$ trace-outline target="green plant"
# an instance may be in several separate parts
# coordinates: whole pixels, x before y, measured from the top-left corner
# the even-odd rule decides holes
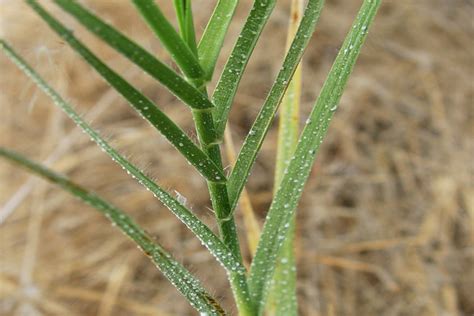
[[[262,315],[265,311],[267,297],[271,297],[269,310],[279,315],[296,315],[295,273],[281,273],[288,269],[294,272],[294,257],[292,253],[294,214],[312,165],[366,36],[381,0],[365,0],[343,44],[302,132],[298,137],[297,110],[300,85],[299,75],[292,79],[316,26],[323,4],[323,0],[309,0],[301,18],[298,28],[289,32],[292,39],[280,71],[241,149],[231,173],[227,178],[222,165],[220,147],[231,106],[244,70],[260,35],[277,0],[256,0],[226,65],[212,97],[208,96],[206,84],[212,77],[224,38],[238,1],[223,0],[218,2],[200,42],[196,44],[190,0],[174,0],[179,29],[179,33],[174,29],[153,0],[132,0],[134,5],[152,31],[160,40],[182,72],[183,77],[74,0],[53,0],[56,4],[74,17],[90,31],[126,57],[168,89],[189,107],[193,115],[199,140],[198,145],[150,100],[97,57],[69,30],[34,0],[26,0],[29,6],[118,92],[123,96],[138,113],[162,134],[206,179],[219,230],[219,237],[181,203],[115,150],[75,112],[73,108],[30,67],[4,40],[0,41],[1,50],[26,74],[80,127],[117,163],[141,184],[149,190],[194,233],[226,270],[240,315]],[[10,150],[0,148],[0,155],[57,184],[100,211],[114,223],[144,251],[163,273],[202,315],[225,315],[224,311],[206,291],[196,278],[175,260],[125,213],[99,197],[48,169]],[[243,266],[234,218],[234,212],[260,148],[282,99],[283,103],[274,196],[249,272]],[[280,284],[286,284],[291,294],[287,294]],[[303,2],[295,0],[295,8]]]

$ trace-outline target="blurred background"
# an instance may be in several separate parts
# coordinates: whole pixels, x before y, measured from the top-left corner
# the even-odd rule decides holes
[[[473,99],[474,3],[469,0],[384,1],[380,10],[320,152],[298,210],[297,247],[300,314],[314,316],[405,315],[474,315],[474,272]],[[0,315],[195,315],[186,302],[135,246],[112,226],[100,214],[64,192],[0,160]],[[12,148],[65,174],[126,210],[198,276],[231,313],[236,314],[223,270],[192,235],[173,215],[97,148],[61,111],[1,54],[0,59],[0,145]],[[156,131],[141,120],[111,88],[19,0],[1,0],[0,5],[0,33],[117,148],[152,175],[162,186],[187,198],[188,205],[208,224],[215,228],[204,181]],[[290,0],[279,0],[241,83],[231,116],[234,141],[240,147],[280,67],[284,55]],[[303,62],[304,74],[301,123],[305,121],[361,1],[328,0]],[[94,37],[48,1],[41,1],[113,67],[149,96],[195,138],[190,111],[154,81]],[[164,60],[170,59],[127,0],[86,0],[82,2]],[[247,188],[261,224],[271,201],[277,128],[275,123],[263,146]],[[212,90],[253,1],[241,0],[213,80]],[[200,36],[216,1],[194,1],[196,27]],[[240,211],[236,214],[244,248],[246,244]],[[169,17],[173,15],[171,1],[160,1]]]

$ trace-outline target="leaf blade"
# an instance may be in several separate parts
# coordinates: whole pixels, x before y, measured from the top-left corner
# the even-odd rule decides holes
[[[216,123],[216,134],[218,138],[222,138],[224,133],[225,127],[232,104],[239,84],[245,69],[259,37],[275,5],[276,0],[255,0],[254,4],[244,25],[237,41],[226,64],[212,97],[213,102],[216,106],[214,110],[214,119]]]
[[[212,79],[216,63],[224,42],[224,39],[239,0],[219,0],[206,27],[198,46],[198,54],[200,62],[206,74],[208,80]]]
[[[188,301],[192,306],[202,313],[207,313],[211,315],[224,315],[225,313],[213,297],[208,294],[208,293],[196,278],[178,262],[174,258],[144,230],[137,224],[125,212],[111,204],[92,192],[85,189],[69,180],[65,177],[13,151],[0,147],[0,156],[25,168],[39,176],[59,186],[103,214],[127,236],[135,242],[139,247],[152,261],[164,275]]]
[[[75,36],[38,4],[34,1],[29,0],[29,4],[52,29],[61,37],[80,55],[113,87],[128,101],[133,108],[165,137],[206,179],[215,182],[220,182],[225,181],[225,177],[222,171],[180,128],[163,112],[151,101],[119,75],[106,65],[75,37]]]
[[[324,0],[310,0],[307,6],[295,37],[286,56],[281,69],[251,129],[244,142],[237,159],[236,163],[228,180],[229,196],[233,211],[248,178],[250,170],[254,163],[259,150],[267,133],[279,104],[282,99],[294,72],[296,69],[313,32],[320,15],[321,10]]]
[[[317,152],[333,115],[367,34],[368,29],[374,18],[382,0],[364,0],[363,4],[347,37],[336,59],[310,115],[310,121],[306,125],[301,135],[294,155],[283,178],[280,186],[271,205],[259,244],[256,255],[252,264],[249,282],[251,293],[253,299],[264,304],[268,293],[268,285],[274,271],[276,257],[282,245],[284,237],[290,227],[290,222],[302,193],[303,187],[308,177]],[[260,314],[264,305],[260,307]]]
[[[80,23],[90,31],[131,61],[151,76],[162,84],[171,92],[186,104],[194,109],[209,109],[215,107],[206,96],[167,66],[161,62],[143,48],[109,25],[93,14],[74,0],[53,0],[57,5],[70,14]],[[39,7],[37,0],[26,0],[30,6]]]

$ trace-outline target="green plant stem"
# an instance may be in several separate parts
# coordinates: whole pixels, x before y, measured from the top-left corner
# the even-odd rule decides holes
[[[228,196],[227,186],[226,182],[219,182],[207,181],[208,189],[221,237],[224,243],[231,251],[234,257],[238,259],[240,264],[243,264],[235,221],[231,214],[231,207]],[[194,110],[192,113],[199,141],[202,149],[214,163],[223,171],[222,159],[219,144],[216,140],[216,134],[213,116],[211,111],[198,111]],[[254,305],[250,298],[250,294],[246,276],[240,273],[234,273],[230,272],[229,278],[239,312],[243,316],[252,316],[255,312]],[[201,87],[201,91],[204,95],[208,95],[205,87]],[[200,82],[189,79],[189,81],[199,86]]]
[[[227,241],[229,248],[241,257],[240,250],[235,228],[230,229],[229,224],[234,223],[232,226],[236,227],[233,219],[229,219],[230,211],[230,205],[226,185],[225,183],[217,183],[208,181],[212,204],[219,224],[224,241]],[[218,167],[222,168],[222,161],[219,144],[213,142],[215,138],[213,118],[211,111],[193,111],[193,115],[199,140],[201,144],[202,149]]]
[[[228,197],[227,187],[225,183],[219,183],[208,181],[208,188],[219,229],[219,231],[224,243],[232,252],[234,256],[242,262],[242,260],[235,222],[233,217],[229,217],[231,209]],[[215,132],[212,114],[210,111],[192,111],[199,140],[203,150],[215,164],[222,168],[222,161],[219,144],[215,142]],[[240,315],[245,316],[254,315],[254,309],[250,298],[246,276],[236,273],[234,274],[230,273],[230,281],[239,311]]]

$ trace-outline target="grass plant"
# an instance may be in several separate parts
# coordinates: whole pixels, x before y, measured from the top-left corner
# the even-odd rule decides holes
[[[210,96],[207,85],[213,77],[227,31],[237,5],[238,0],[222,0],[218,2],[200,41],[196,41],[191,0],[174,0],[178,31],[154,0],[132,0],[137,12],[169,53],[181,72],[177,72],[108,23],[75,0],[53,0],[55,4],[72,16],[88,30],[140,68],[187,105],[194,118],[198,142],[194,141],[154,103],[92,52],[79,38],[35,0],[25,0],[35,13],[76,52],[147,121],[171,143],[203,177],[207,183],[219,231],[215,233],[185,206],[114,149],[75,111],[73,106],[66,101],[4,40],[0,40],[1,50],[28,76],[100,147],[118,164],[158,199],[189,228],[226,270],[239,313],[243,316],[262,315],[266,312],[277,315],[297,315],[295,258],[293,252],[295,213],[312,166],[374,18],[381,0],[364,0],[328,75],[303,129],[299,135],[299,98],[301,87],[301,60],[312,36],[323,8],[324,0],[293,1],[286,56],[256,119],[249,131],[229,176],[224,170],[221,155],[221,145],[232,104],[247,64],[275,5],[276,0],[256,0],[227,61],[214,92]],[[49,169],[9,149],[0,148],[1,156],[56,184],[101,212],[126,235],[133,240],[201,315],[226,315],[225,311],[196,278],[154,240],[124,212],[98,196]],[[244,266],[234,217],[235,211],[258,154],[281,103],[280,126],[274,196],[261,233],[249,271]],[[257,225],[252,219],[251,240],[255,246],[259,233]],[[248,197],[244,196],[245,204],[249,205]]]

